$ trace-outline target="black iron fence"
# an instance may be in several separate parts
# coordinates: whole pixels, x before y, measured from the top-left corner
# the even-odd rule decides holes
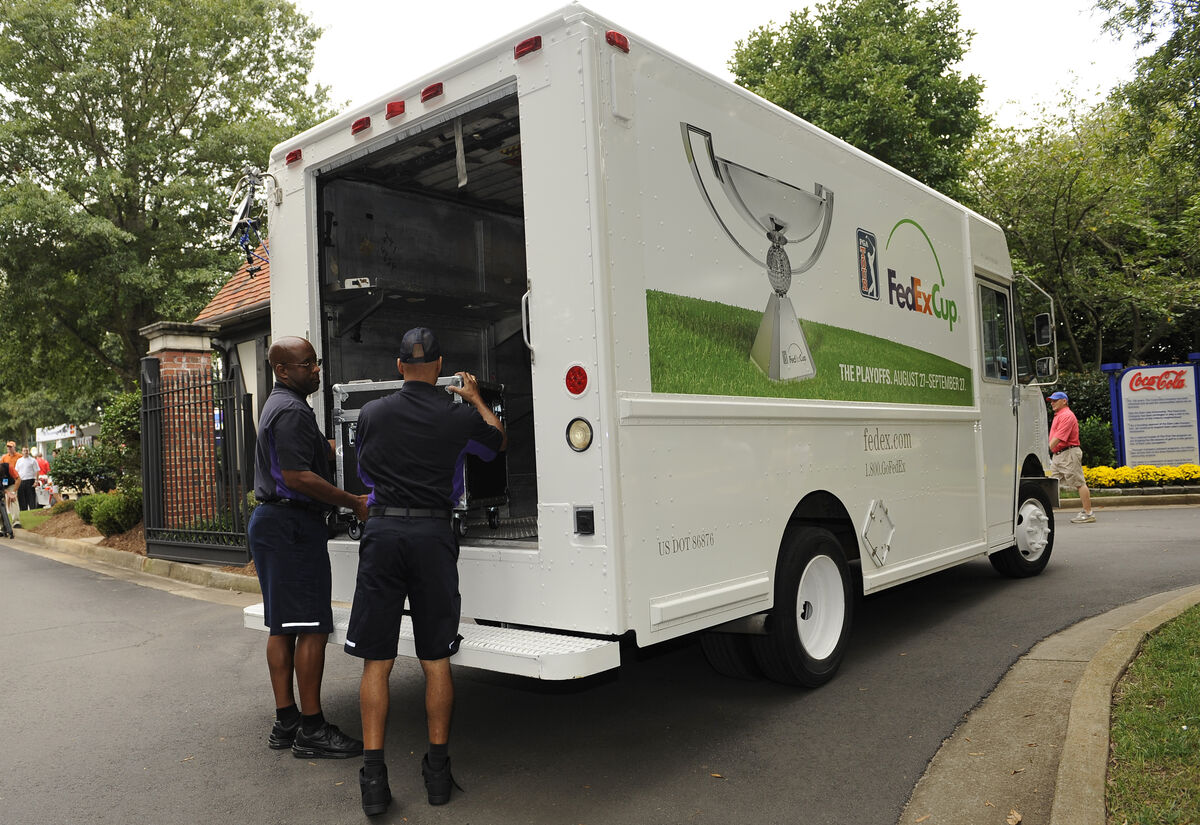
[[[179,561],[224,564],[244,564],[250,560],[246,532],[253,487],[253,455],[255,434],[251,414],[251,398],[244,390],[238,369],[230,378],[217,378],[208,368],[161,376],[159,359],[146,358],[141,361],[144,522],[148,556]]]

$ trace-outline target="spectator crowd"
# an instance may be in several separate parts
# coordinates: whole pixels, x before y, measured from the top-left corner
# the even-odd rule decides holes
[[[51,476],[51,462],[35,447],[23,446],[18,453],[16,443],[10,440],[6,442],[4,455],[0,457],[3,468],[0,472],[0,479],[4,491],[6,520],[14,527],[21,527],[20,512],[52,505],[58,498]]]

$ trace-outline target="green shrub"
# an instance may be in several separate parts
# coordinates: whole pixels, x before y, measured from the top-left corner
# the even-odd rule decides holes
[[[75,504],[75,511],[83,522],[89,524],[93,523],[94,510],[106,496],[105,494],[93,494],[91,495],[86,495],[77,500]]]
[[[69,448],[61,450],[53,465],[53,477],[61,489],[82,492],[90,488],[98,492],[106,492],[114,488],[121,475],[119,460],[116,449],[99,446],[78,448]]]
[[[1093,467],[1104,466],[1114,466],[1116,459],[1116,452],[1112,432],[1111,424],[1106,420],[1094,416],[1080,422],[1079,434],[1082,451],[1082,461],[1085,466]]]
[[[101,497],[92,514],[92,523],[103,535],[109,536],[125,532],[138,524],[142,519],[142,496],[139,490],[124,490]]]
[[[58,515],[65,512],[72,511],[75,509],[76,501],[64,499],[55,503],[51,508],[51,515]]]

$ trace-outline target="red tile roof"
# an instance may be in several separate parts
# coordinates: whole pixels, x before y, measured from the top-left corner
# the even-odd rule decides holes
[[[221,288],[209,303],[194,320],[194,323],[221,323],[269,307],[270,289],[270,267],[264,247],[260,245],[256,251],[257,256],[253,264],[243,263],[236,273]],[[252,267],[258,267],[258,270],[252,277],[248,270]]]

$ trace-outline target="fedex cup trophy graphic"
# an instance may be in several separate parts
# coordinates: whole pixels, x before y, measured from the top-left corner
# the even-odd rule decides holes
[[[808,192],[715,154],[711,133],[686,123],[681,123],[687,157],[700,192],[720,226],[744,255],[765,267],[772,291],[749,357],[770,379],[778,381],[799,380],[813,377],[816,371],[806,339],[788,294],[793,277],[813,267],[823,250],[832,221],[834,192],[815,182],[813,192]],[[727,211],[732,211],[769,243],[764,259],[744,245],[718,207],[718,202]],[[809,258],[797,267],[792,266],[785,246],[809,239],[819,228],[820,234]],[[709,187],[722,189],[726,199],[714,202]]]

